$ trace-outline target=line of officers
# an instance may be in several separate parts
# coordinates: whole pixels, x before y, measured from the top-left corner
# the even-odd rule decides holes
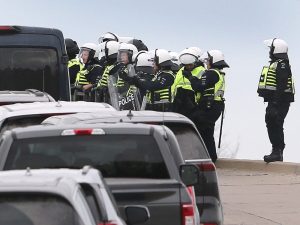
[[[66,46],[69,59],[69,71],[72,88],[73,100],[81,100],[101,102],[107,102],[119,110],[129,109],[138,110],[172,111],[185,115],[194,122],[204,141],[214,163],[217,159],[214,132],[215,123],[222,114],[222,120],[224,109],[225,74],[222,69],[230,66],[225,62],[223,53],[218,50],[212,50],[204,53],[197,47],[190,47],[185,49],[179,54],[162,49],[149,51],[146,45],[140,40],[128,37],[120,37],[113,33],[107,32],[99,38],[99,45],[91,43],[86,43],[79,49],[76,42],[71,39],[66,39]],[[288,56],[288,45],[284,40],[275,38],[264,41],[269,48],[269,65],[264,67],[260,76],[257,93],[269,104],[266,109],[265,120],[269,137],[272,147],[271,154],[264,156],[264,162],[283,161],[283,151],[285,147],[283,127],[284,121],[290,107],[290,103],[294,101],[295,88]]]
[[[69,70],[72,93],[73,100],[81,100],[103,102],[107,102],[119,110],[129,109],[136,110],[149,110],[173,112],[181,113],[189,118],[194,122],[206,145],[212,160],[217,161],[216,147],[214,137],[214,132],[215,122],[217,121],[224,109],[225,74],[222,69],[230,66],[225,62],[223,53],[218,50],[212,50],[204,53],[197,47],[190,47],[185,49],[179,54],[162,49],[157,49],[150,52],[142,41],[134,39],[121,43],[118,36],[109,32],[103,35],[100,39],[100,44],[86,43],[79,49],[76,42],[71,39],[66,39],[66,46],[69,59]]]

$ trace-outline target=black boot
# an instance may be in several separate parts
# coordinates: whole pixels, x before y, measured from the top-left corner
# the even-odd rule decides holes
[[[273,152],[269,155],[265,155],[264,157],[264,161],[268,163],[278,161],[283,161],[282,149],[278,148],[273,148],[272,151]]]

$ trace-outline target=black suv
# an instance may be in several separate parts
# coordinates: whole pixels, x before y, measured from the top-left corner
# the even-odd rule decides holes
[[[60,30],[49,28],[18,26],[0,26],[0,90],[13,90],[22,91],[28,89],[35,89],[49,93],[55,100],[61,100],[70,101],[70,88],[68,70],[67,64],[68,60],[63,34]]]

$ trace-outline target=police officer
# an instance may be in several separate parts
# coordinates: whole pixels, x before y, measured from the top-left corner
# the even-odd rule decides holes
[[[213,162],[217,160],[216,148],[215,144],[214,135],[215,122],[217,121],[221,114],[224,109],[224,98],[225,82],[224,78],[225,74],[222,69],[230,66],[225,62],[223,53],[218,50],[212,50],[207,52],[206,65],[207,63],[207,70],[202,75],[199,80],[196,76],[193,76],[191,72],[187,70],[183,70],[183,75],[190,80],[192,88],[196,92],[200,92],[201,96],[196,110],[192,115],[192,119],[194,122],[204,141]]]
[[[119,42],[111,40],[112,41],[107,41],[104,43],[102,51],[104,51],[104,55],[106,63],[103,73],[99,78],[97,82],[97,89],[99,96],[99,97],[98,101],[110,103],[109,95],[108,90],[108,79],[110,74],[114,74],[110,71],[117,65],[117,59],[119,46]]]
[[[68,66],[70,79],[70,84],[73,85],[74,85],[76,78],[78,72],[83,68],[83,64],[80,62],[79,58],[76,58],[76,57],[79,52],[79,48],[76,41],[73,40],[69,38],[66,38],[65,40],[66,48],[69,60],[68,62]]]
[[[175,80],[172,86],[172,93],[174,97],[173,106],[174,112],[180,113],[190,118],[191,118],[191,112],[195,109],[196,105],[196,95],[194,91],[191,86],[191,84],[189,80],[183,76],[183,71],[187,71],[191,73],[191,74],[199,79],[205,70],[205,68],[202,62],[199,63],[199,59],[202,53],[201,49],[190,48],[186,48],[188,49],[183,50],[179,57],[179,61],[183,67],[177,72]]]
[[[80,48],[79,57],[79,58],[84,65],[83,69],[78,73],[76,78],[75,85],[76,86],[82,90],[80,91],[82,91],[87,94],[89,92],[93,85],[96,81],[97,77],[103,72],[103,68],[99,65],[97,60],[94,56],[98,54],[97,51],[99,50],[97,45],[93,43],[86,43]]]
[[[153,59],[150,54],[146,51],[140,51],[135,57],[135,66],[136,76],[141,80],[151,81],[154,77],[153,60]],[[139,90],[140,92],[141,100],[143,103],[144,98],[146,95],[146,91],[144,90]]]
[[[264,98],[264,102],[268,102],[268,105],[266,109],[265,120],[270,141],[272,145],[272,151],[270,155],[264,155],[264,161],[268,163],[275,161],[283,161],[283,151],[285,147],[283,127],[284,120],[289,110],[290,102],[294,102],[294,86],[291,69],[289,64],[288,51],[288,46],[285,41],[277,38],[272,39],[264,41],[270,49],[269,53],[270,61],[270,65],[263,68],[259,83],[258,90],[259,96]]]
[[[115,83],[115,88],[117,89],[118,97],[118,105],[117,109],[122,110],[128,109],[136,110],[140,110],[140,104],[138,96],[137,88],[129,82],[128,82],[126,78],[136,76],[135,71],[133,63],[133,55],[136,55],[138,52],[136,47],[132,44],[125,43],[121,43],[118,52],[118,60],[117,58],[118,65],[115,67],[118,68],[116,73],[109,77],[111,83]],[[111,90],[112,86],[109,84],[109,91]],[[117,81],[114,81],[116,77]]]
[[[147,99],[146,110],[165,111],[172,111],[172,98],[171,87],[174,81],[175,76],[171,69],[172,65],[173,65],[172,58],[168,51],[163,49],[156,49],[154,52],[154,62],[153,66],[155,74],[153,80],[150,81],[142,79],[136,76],[134,78],[134,82],[138,88],[142,89],[147,91]]]

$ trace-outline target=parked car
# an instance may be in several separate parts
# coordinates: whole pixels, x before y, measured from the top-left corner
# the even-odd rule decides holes
[[[0,105],[5,105],[17,103],[22,103],[41,102],[54,102],[55,100],[54,98],[45,92],[42,92],[38,90],[32,89],[28,89],[24,91],[8,91],[10,90],[4,91],[0,91]]]
[[[223,225],[223,209],[219,191],[217,174],[215,166],[211,160],[207,151],[204,143],[193,122],[186,117],[180,114],[168,112],[164,112],[148,111],[124,111],[106,112],[101,114],[91,113],[81,113],[69,115],[61,115],[49,117],[41,123],[46,125],[89,124],[120,122],[141,123],[164,125],[172,130],[176,137],[180,147],[182,155],[186,163],[197,165],[200,175],[199,183],[193,187],[195,187],[196,200],[202,223],[205,224]],[[180,160],[176,163],[180,165]]]
[[[196,206],[192,201],[193,197],[185,185],[191,186],[198,182],[199,175],[197,168],[193,165],[186,165],[181,155],[177,141],[171,130],[166,127],[153,125],[122,123],[72,126],[32,126],[24,128],[16,128],[5,132],[1,140],[0,151],[0,169],[7,170],[30,168],[81,168],[85,165],[90,165],[101,171],[113,193],[119,207],[122,217],[125,218],[125,209],[127,205],[144,205],[148,207],[151,217],[145,224],[184,225],[190,225],[199,224],[199,217]],[[175,149],[177,160],[181,158],[181,166],[177,165],[174,160]],[[170,148],[169,143],[172,143],[172,155]]]
[[[63,225],[96,225],[91,212],[84,195],[78,183],[71,179],[62,177],[59,174],[55,176],[46,176],[40,177],[32,176],[32,172],[29,170],[13,171],[0,172],[0,224],[7,225]]]
[[[14,26],[0,26],[0,90],[10,90],[23,91],[27,89],[36,89],[48,93],[56,100],[70,101],[70,86],[68,70],[67,66],[68,62],[64,38],[62,32],[58,29],[38,27]]]
[[[23,170],[16,171],[12,173],[9,173],[8,177],[15,176],[24,177],[25,174],[29,175],[37,180],[40,179],[42,182],[46,176],[49,180],[50,178],[57,179],[71,179],[78,183],[82,191],[87,203],[89,207],[94,220],[95,220],[97,225],[103,224],[126,225],[124,221],[120,216],[117,206],[113,197],[106,183],[101,174],[98,170],[94,169],[89,166],[86,166],[81,169],[26,169],[30,172],[27,173]],[[132,225],[137,223],[144,222],[149,219],[150,216],[147,208],[142,206],[126,206],[126,212],[131,212],[126,215],[127,224]],[[137,214],[140,214],[140,217],[137,217]],[[1,172],[0,175],[1,178]]]
[[[42,121],[50,116],[56,115],[69,114],[81,112],[94,112],[100,114],[106,111],[116,111],[113,107],[108,104],[104,103],[84,102],[69,102],[60,101],[56,102],[40,102],[30,103],[14,104],[10,105],[0,106],[0,137],[4,131],[16,127],[24,127],[26,126],[40,124]]]

